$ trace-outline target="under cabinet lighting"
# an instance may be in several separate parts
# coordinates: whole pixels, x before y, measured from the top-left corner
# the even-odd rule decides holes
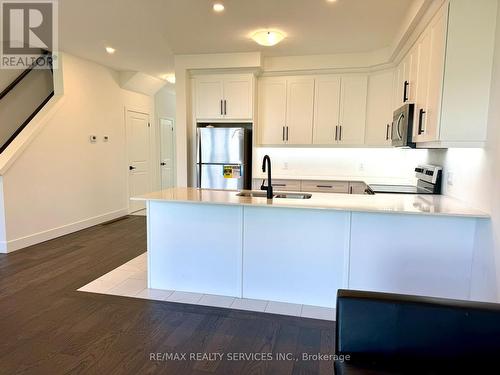
[[[175,74],[166,74],[164,77],[164,79],[168,82],[172,84],[175,84],[176,80]]]

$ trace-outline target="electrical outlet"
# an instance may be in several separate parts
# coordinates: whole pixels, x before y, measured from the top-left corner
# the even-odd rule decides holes
[[[454,180],[454,173],[452,171],[448,171],[447,174],[447,185],[452,186],[453,186]]]
[[[364,165],[365,164],[361,163],[359,165],[359,171],[364,171]]]
[[[289,164],[288,166],[288,162],[284,162],[283,165],[283,170],[288,170]]]

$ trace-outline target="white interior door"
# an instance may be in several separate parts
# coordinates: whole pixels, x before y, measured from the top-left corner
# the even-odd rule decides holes
[[[148,114],[131,111],[127,111],[126,117],[127,139],[128,168],[129,172],[129,197],[141,195],[151,191],[150,145],[150,127]],[[134,212],[145,208],[145,202],[129,201],[129,211]]]
[[[174,124],[171,119],[160,119],[160,162],[161,184],[161,189],[166,189],[174,186],[174,136],[173,138]]]

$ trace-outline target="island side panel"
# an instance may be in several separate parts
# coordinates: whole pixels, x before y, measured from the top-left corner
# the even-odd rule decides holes
[[[335,307],[337,289],[346,287],[345,274],[347,270],[350,213],[326,210],[253,207],[244,207],[243,271],[243,297],[328,307]]]
[[[241,297],[242,230],[242,206],[232,206],[150,201],[148,212],[148,245],[149,279],[151,288],[183,291]]]
[[[349,288],[354,289],[464,299],[469,299],[471,271],[476,223],[477,219],[471,218],[419,215],[375,214],[371,213],[353,213],[351,224],[351,243]]]

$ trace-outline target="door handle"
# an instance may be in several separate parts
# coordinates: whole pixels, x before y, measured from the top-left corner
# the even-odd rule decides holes
[[[137,168],[133,166],[129,166],[129,171],[131,171]]]
[[[338,139],[338,126],[336,126],[335,129],[335,141],[339,140]]]
[[[391,125],[387,124],[386,129],[386,140],[389,140],[389,130],[390,126]]]
[[[290,140],[289,139],[289,130],[288,132],[289,127],[287,125],[286,127],[286,141]]]
[[[284,143],[285,139],[285,126],[283,126],[282,129],[282,140]]]
[[[223,100],[220,100],[220,113],[221,115],[225,114],[223,112]]]
[[[409,83],[408,81],[404,81],[404,86],[403,99],[403,103],[407,102],[408,100],[408,91]]]
[[[167,164],[165,162],[161,162],[160,164],[161,166],[165,166]]]
[[[227,115],[227,102],[224,98],[223,103],[223,114],[226,115]]]
[[[419,112],[419,118],[418,129],[418,133],[419,135],[424,133],[423,120],[423,118],[426,113],[427,112],[423,109],[420,109]]]
[[[339,125],[339,141],[343,140],[342,139],[342,125]]]

